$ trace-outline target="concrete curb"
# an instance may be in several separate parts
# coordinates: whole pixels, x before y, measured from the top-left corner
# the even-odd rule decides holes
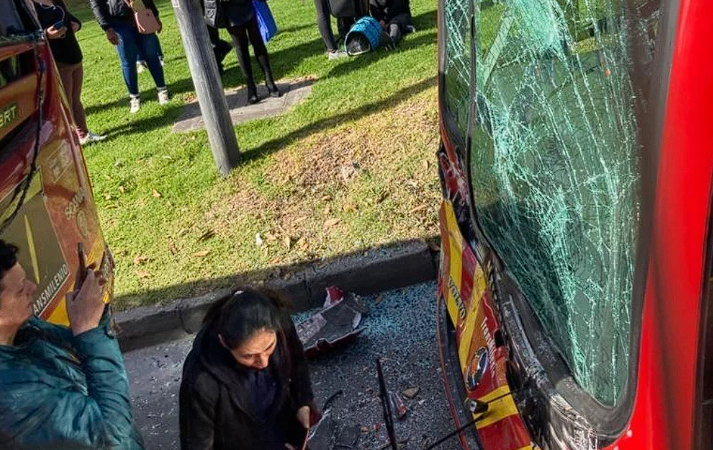
[[[397,247],[375,249],[338,259],[324,266],[313,264],[294,274],[288,280],[280,279],[271,280],[263,284],[285,294],[293,303],[296,311],[302,311],[321,305],[324,300],[326,286],[337,285],[343,290],[363,295],[368,295],[435,279],[437,272],[436,256],[424,241],[412,241]],[[123,350],[127,351],[185,337],[198,331],[204,315],[210,304],[231,294],[234,289],[219,289],[199,297],[180,299],[170,304],[136,308],[115,314],[115,320],[119,330],[119,339]],[[241,277],[236,274],[236,286]]]

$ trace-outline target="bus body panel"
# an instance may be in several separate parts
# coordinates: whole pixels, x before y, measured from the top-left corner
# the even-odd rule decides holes
[[[64,303],[65,296],[74,286],[75,273],[78,267],[78,242],[84,243],[88,264],[101,265],[106,247],[102,234],[87,171],[80,146],[72,128],[71,116],[56,67],[46,42],[40,38],[0,47],[0,62],[30,52],[35,62],[34,70],[19,79],[0,88],[0,111],[17,104],[17,120],[3,128],[0,139],[4,139],[0,156],[0,219],[4,222],[14,214],[0,238],[20,247],[19,259],[30,279],[38,285],[33,308],[36,315],[56,323],[68,324]],[[109,279],[104,295],[108,302],[113,286],[113,263],[110,256],[103,266]],[[39,149],[36,161],[36,172],[28,184],[35,147]],[[38,102],[41,94],[42,121],[38,130]],[[25,190],[22,205],[17,206]],[[39,146],[35,145],[39,134]]]
[[[476,426],[478,440],[483,450],[510,450],[524,448],[630,450],[651,449],[696,449],[695,423],[700,420],[697,369],[703,346],[699,341],[702,297],[707,280],[706,267],[713,187],[713,138],[710,106],[713,102],[713,60],[704,57],[713,45],[709,22],[713,14],[713,3],[696,0],[682,0],[677,4],[678,12],[675,39],[667,44],[673,46],[669,85],[660,87],[665,91],[665,111],[658,157],[652,233],[638,347],[637,377],[628,381],[634,391],[633,407],[622,432],[615,436],[598,436],[594,433],[586,442],[553,421],[533,418],[533,411],[545,417],[553,413],[552,405],[537,410],[526,404],[527,394],[514,395],[510,377],[520,375],[507,368],[515,356],[507,345],[500,347],[495,335],[502,330],[501,304],[506,300],[497,298],[502,274],[496,257],[486,242],[478,241],[473,218],[469,216],[470,192],[461,188],[469,185],[464,159],[445,126],[443,96],[439,104],[442,145],[438,155],[444,200],[441,207],[440,224],[442,251],[438,296],[453,326],[462,386],[457,387],[444,377],[454,417],[467,408],[467,398],[489,401],[502,395],[503,403],[494,402]],[[440,342],[441,362],[445,361],[446,343]],[[472,445],[461,435],[464,448],[477,448]],[[468,398],[457,397],[464,388]],[[560,404],[561,411],[566,411],[568,405]],[[439,77],[439,90],[444,88]]]

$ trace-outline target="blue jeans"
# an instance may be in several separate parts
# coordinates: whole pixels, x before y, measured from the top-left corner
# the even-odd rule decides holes
[[[131,96],[138,96],[139,94],[137,69],[136,64],[137,59],[141,59],[145,61],[157,87],[162,88],[166,87],[163,69],[159,60],[160,50],[160,46],[158,38],[156,34],[151,34],[147,35],[139,33],[133,24],[121,25],[115,25],[113,28],[119,37],[119,42],[117,46],[117,50],[121,63],[124,80]]]

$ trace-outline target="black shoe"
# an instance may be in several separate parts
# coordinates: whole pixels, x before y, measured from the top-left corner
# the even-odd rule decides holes
[[[257,94],[257,89],[255,85],[251,86],[247,86],[247,100],[248,104],[255,104],[259,102],[259,98]]]
[[[266,86],[269,93],[270,97],[277,98],[281,97],[282,94],[275,83],[266,83]]]

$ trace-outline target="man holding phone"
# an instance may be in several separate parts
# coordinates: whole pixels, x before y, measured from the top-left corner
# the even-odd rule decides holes
[[[110,312],[102,300],[106,280],[92,264],[85,269],[83,250],[79,250],[80,269],[77,274],[74,291],[66,298],[69,327],[51,324],[32,315],[33,294],[38,287],[26,277],[24,269],[17,261],[17,247],[0,240],[0,449],[48,449],[53,448],[142,450],[143,442],[134,424],[129,398],[129,384],[118,342],[110,329]]]

